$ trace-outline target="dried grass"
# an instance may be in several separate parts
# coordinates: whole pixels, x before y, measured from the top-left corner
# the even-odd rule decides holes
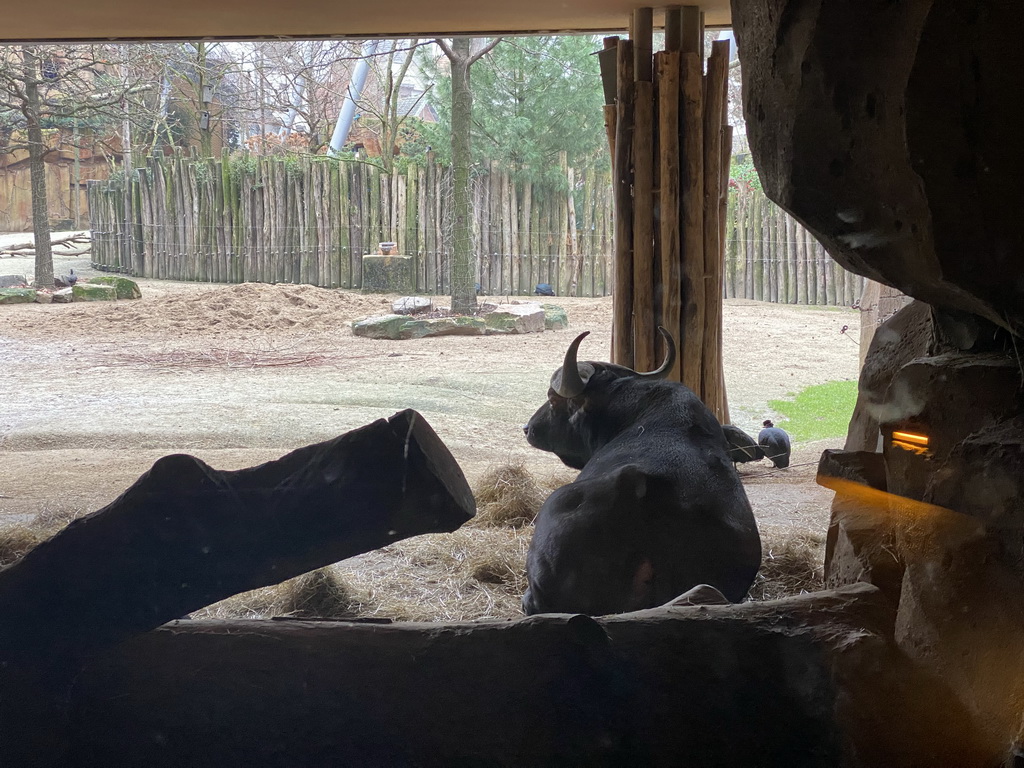
[[[749,599],[756,601],[770,600],[824,589],[824,576],[823,567],[825,540],[821,534],[809,532],[801,532],[775,537],[765,537],[762,542],[763,552],[762,566],[749,592]]]
[[[73,520],[83,515],[85,511],[78,508],[45,508],[27,523],[0,528],[0,567],[7,566],[19,560],[37,545],[50,538],[65,527]]]
[[[475,490],[478,512],[472,523],[473,526],[502,527],[521,527],[533,522],[547,494],[540,487],[523,463],[500,465],[488,471],[479,480]]]

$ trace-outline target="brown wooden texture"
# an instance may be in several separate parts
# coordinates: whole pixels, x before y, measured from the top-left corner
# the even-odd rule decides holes
[[[660,271],[661,309],[659,323],[669,331],[678,344],[682,336],[681,305],[681,291],[682,273],[680,189],[681,174],[679,121],[681,54],[677,51],[663,51],[656,54],[656,68],[658,88],[658,97],[660,184]],[[669,376],[674,381],[681,381],[681,358],[678,354]]]
[[[0,609],[6,617],[0,629],[0,653],[4,662],[41,663],[70,653],[83,654],[153,628],[236,593],[271,584],[413,535],[454,530],[472,517],[476,506],[466,480],[451,454],[420,414],[409,409],[328,441],[299,449],[275,461],[239,471],[218,471],[191,455],[165,456],[109,506],[77,520],[0,573]]]
[[[633,366],[636,370],[648,371],[655,369],[655,327],[654,264],[654,152],[657,145],[654,124],[654,109],[653,86],[651,82],[642,80],[635,83],[633,155],[634,174],[633,193],[633,337],[634,346]]]
[[[720,209],[719,201],[722,184],[722,134],[724,124],[729,42],[725,41],[714,41],[704,85],[704,220],[703,235],[705,307],[703,355],[700,394],[705,403],[721,422],[723,415],[723,402],[720,354],[722,326],[722,285],[723,259],[719,219]]]
[[[617,67],[617,106],[616,151],[613,176],[613,189],[615,229],[612,339],[611,362],[633,368],[633,363],[633,210],[632,195],[633,173],[632,160],[634,121],[633,44],[628,40],[620,40],[618,44]]]
[[[681,82],[682,177],[681,182],[682,226],[682,337],[680,341],[681,369],[682,382],[696,393],[700,394],[704,336],[705,308],[704,271],[704,220],[703,211],[704,189],[703,92],[702,62],[696,53],[684,53]]]

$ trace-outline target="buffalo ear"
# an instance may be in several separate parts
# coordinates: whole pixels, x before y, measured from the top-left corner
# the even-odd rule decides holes
[[[648,607],[653,594],[654,568],[652,561],[648,558],[644,558],[634,571],[631,582],[629,605],[635,610]]]

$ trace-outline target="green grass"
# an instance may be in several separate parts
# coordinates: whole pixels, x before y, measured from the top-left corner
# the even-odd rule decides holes
[[[857,397],[857,381],[833,381],[805,388],[790,399],[770,401],[768,405],[781,416],[775,425],[786,430],[794,442],[806,442],[845,436]]]

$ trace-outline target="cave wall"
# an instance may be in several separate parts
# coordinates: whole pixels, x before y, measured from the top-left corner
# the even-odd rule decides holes
[[[767,195],[801,221],[845,268],[895,287],[939,309],[971,313],[1024,336],[1024,165],[1018,134],[1024,119],[1024,18],[1014,0],[966,3],[949,0],[912,0],[900,3],[823,2],[819,0],[732,1],[732,16],[744,73],[744,111],[752,153]]]

